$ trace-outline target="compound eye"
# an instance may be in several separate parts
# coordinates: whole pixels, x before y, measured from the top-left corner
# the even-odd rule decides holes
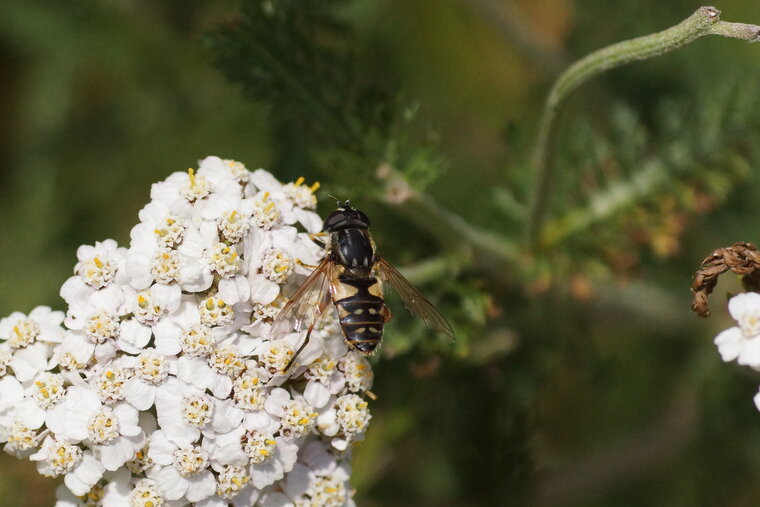
[[[345,212],[341,210],[338,210],[331,213],[325,220],[323,224],[323,230],[327,231],[331,231],[335,230],[345,223],[346,219]]]

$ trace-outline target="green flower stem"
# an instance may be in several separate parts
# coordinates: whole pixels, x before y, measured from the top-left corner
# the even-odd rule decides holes
[[[534,248],[543,246],[543,222],[550,195],[550,188],[553,175],[553,144],[557,133],[561,110],[573,91],[592,78],[606,71],[633,61],[642,60],[661,55],[679,48],[705,35],[717,35],[742,39],[752,42],[760,40],[760,26],[719,21],[720,11],[713,7],[703,6],[682,22],[661,32],[617,43],[589,54],[572,65],[558,78],[549,93],[544,107],[534,152],[534,164],[536,171],[536,179],[530,215],[527,228],[529,245]]]

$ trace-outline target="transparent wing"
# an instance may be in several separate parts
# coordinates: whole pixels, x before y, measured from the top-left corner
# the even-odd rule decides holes
[[[444,333],[454,340],[454,333],[452,327],[448,322],[438,311],[408,280],[391,265],[382,258],[378,258],[375,266],[382,280],[389,282],[399,294],[408,309],[415,315],[421,318],[430,329]]]
[[[327,257],[317,267],[298,289],[282,309],[276,317],[270,329],[269,338],[275,340],[293,332],[298,332],[311,326],[320,316],[331,300],[329,289],[329,280],[332,263]]]

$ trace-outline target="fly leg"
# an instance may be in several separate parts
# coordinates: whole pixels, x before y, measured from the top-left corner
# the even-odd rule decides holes
[[[295,263],[296,263],[301,266],[311,269],[315,269],[319,266],[317,265],[313,265],[305,263],[299,259],[295,259]]]
[[[315,317],[312,323],[309,327],[303,342],[295,353],[288,362],[283,372],[285,374],[286,374],[295,361],[298,356],[304,349],[308,343],[312,332],[315,326],[323,314],[325,310],[332,301],[330,292],[326,292],[315,313]]]
[[[291,358],[284,369],[284,373],[287,373],[290,368],[295,361],[298,356],[303,350],[309,342],[310,336],[316,323],[316,319],[309,327],[303,342],[295,353]]]
[[[322,238],[328,237],[330,233],[324,232],[321,232],[317,233],[309,234],[309,238],[315,243],[320,246],[324,248],[327,247],[327,242]]]

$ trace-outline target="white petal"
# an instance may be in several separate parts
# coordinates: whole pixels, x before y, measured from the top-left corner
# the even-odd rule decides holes
[[[154,278],[151,272],[151,263],[150,252],[145,252],[133,251],[129,256],[126,263],[126,268],[130,286],[137,290],[142,290],[147,288],[153,283]]]
[[[162,430],[160,430],[153,433],[151,436],[148,454],[148,457],[157,463],[163,465],[171,465],[173,462],[173,455],[177,448],[177,446],[170,442]]]
[[[241,410],[235,407],[228,401],[218,401],[217,399],[214,409],[212,425],[214,431],[220,434],[229,432],[233,428],[238,426],[242,420],[244,415]]]
[[[17,351],[9,363],[15,374],[15,376],[19,381],[24,382],[32,379],[39,373],[46,370],[47,366],[49,349],[47,344],[37,342],[23,349]]]
[[[327,448],[321,440],[315,440],[308,443],[302,450],[302,460],[308,467],[311,470],[318,475],[330,475],[336,467],[337,463],[335,455],[327,450]]]
[[[760,336],[746,341],[738,357],[738,364],[749,366],[755,369],[760,368]]]
[[[116,471],[129,460],[134,459],[136,451],[141,449],[145,442],[145,436],[143,434],[133,437],[120,437],[106,445],[97,446],[95,449],[95,454],[101,461],[105,469],[111,471]]]
[[[35,401],[27,398],[17,405],[16,406],[15,415],[21,422],[25,426],[32,429],[39,429],[45,421],[47,413],[46,411],[39,407]]]
[[[313,234],[322,230],[323,222],[319,215],[313,212],[298,208],[294,208],[293,212],[298,222],[300,222],[308,232]]]
[[[181,333],[181,329],[176,323],[169,319],[162,319],[152,327],[155,338],[155,347],[157,352],[166,355],[177,355],[181,350],[181,344],[180,339]]]
[[[219,398],[226,398],[232,390],[233,383],[231,378],[225,375],[217,374],[213,380],[212,384],[208,386],[214,395]]]
[[[219,297],[228,304],[233,305],[239,302],[247,302],[250,297],[250,286],[246,278],[240,275],[238,275],[232,278],[220,280],[218,284],[218,291]]]
[[[20,382],[15,378],[11,376],[4,376],[0,381],[0,412],[14,406],[22,400],[24,396],[23,388]]]
[[[201,292],[207,290],[211,285],[213,281],[213,275],[209,267],[198,259],[191,261],[189,258],[185,265],[181,269],[180,284],[183,290],[190,292]]]
[[[278,460],[282,465],[284,473],[290,472],[293,468],[297,460],[299,445],[294,441],[286,440],[280,437],[276,437],[277,444],[273,458]]]
[[[253,303],[258,303],[265,305],[274,301],[280,293],[280,288],[278,284],[269,280],[261,274],[253,273],[248,275],[251,289],[250,298]]]
[[[216,483],[213,474],[208,470],[204,470],[204,471],[189,478],[189,485],[186,494],[186,498],[191,502],[196,502],[204,499],[214,494],[216,487]]]
[[[119,422],[119,428],[120,434],[127,436],[136,436],[142,431],[139,425],[139,410],[127,403],[119,402],[113,406],[114,411],[118,418]]]
[[[286,478],[283,485],[283,488],[286,494],[291,498],[296,498],[306,493],[310,486],[309,469],[305,466],[300,464],[296,464]]]
[[[188,480],[181,476],[173,466],[167,466],[160,471],[156,477],[156,483],[166,500],[177,500],[183,496],[187,490],[189,484]]]
[[[118,341],[120,345],[134,348],[137,349],[131,353],[139,353],[141,349],[145,347],[150,340],[152,332],[150,327],[140,323],[136,319],[132,318],[122,323],[120,327],[120,335]]]
[[[156,390],[155,386],[147,383],[136,377],[132,377],[127,382],[125,386],[125,399],[135,408],[142,411],[148,410],[153,404],[155,400]]]
[[[309,381],[304,391],[304,399],[315,408],[321,408],[327,404],[330,399],[330,391],[325,385],[320,382],[314,381]]]
[[[101,364],[105,364],[115,357],[117,350],[116,344],[113,340],[109,340],[101,344],[95,345],[94,353],[97,363]],[[140,350],[129,345],[122,348],[127,351],[137,352]]]
[[[93,289],[89,286],[78,276],[74,276],[69,278],[62,286],[60,292],[60,296],[68,303],[79,301],[86,299],[89,294],[93,292]]]
[[[728,362],[732,361],[738,358],[744,344],[744,338],[741,329],[738,327],[732,327],[722,332],[715,338],[714,343],[717,345],[723,361]]]
[[[104,469],[101,463],[89,452],[85,452],[79,465],[74,470],[67,474],[64,480],[65,484],[75,495],[80,496],[85,494],[99,481],[103,474]]]
[[[285,406],[290,400],[290,394],[284,388],[276,388],[271,391],[270,395],[265,402],[265,410],[269,413],[281,417],[285,415]]]
[[[150,288],[151,302],[163,308],[165,308],[170,314],[179,308],[181,301],[182,291],[178,284],[173,283],[168,285],[159,284],[155,284]]]
[[[259,491],[249,484],[242,490],[240,492],[237,496],[232,499],[232,503],[234,507],[248,507],[254,505],[259,496]]]
[[[259,504],[260,507],[293,507],[294,503],[285,495],[281,493],[275,492],[273,493],[269,493],[264,496]]]
[[[208,365],[206,361],[200,358],[190,358],[186,356],[181,356],[177,362],[177,378],[187,383],[202,389],[209,387],[213,384],[216,378],[216,374]]]

